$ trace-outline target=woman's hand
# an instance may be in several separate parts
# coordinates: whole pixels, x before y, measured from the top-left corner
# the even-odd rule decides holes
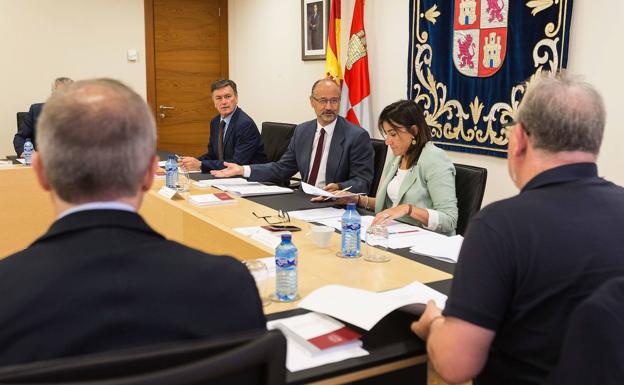
[[[372,225],[382,224],[381,225],[389,223],[391,220],[405,216],[409,210],[409,205],[405,204],[400,205],[384,210],[378,213],[373,220]]]

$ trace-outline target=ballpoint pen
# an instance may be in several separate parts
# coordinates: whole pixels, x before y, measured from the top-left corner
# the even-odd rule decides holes
[[[420,230],[415,229],[413,230],[408,230],[393,232],[394,231],[389,231],[389,235],[403,234],[410,233],[418,232]]]

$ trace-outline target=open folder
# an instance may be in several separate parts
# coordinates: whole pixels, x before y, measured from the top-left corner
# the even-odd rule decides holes
[[[372,329],[380,320],[394,310],[409,305],[422,304],[422,309],[429,300],[434,300],[438,307],[444,308],[447,296],[419,282],[414,282],[401,288],[384,292],[375,292],[338,285],[327,285],[312,292],[299,303],[299,307],[332,316],[368,331]]]

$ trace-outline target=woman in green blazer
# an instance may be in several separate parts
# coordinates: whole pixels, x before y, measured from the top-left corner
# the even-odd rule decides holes
[[[458,213],[455,186],[455,167],[444,151],[436,147],[431,141],[431,131],[425,120],[422,109],[415,102],[405,100],[390,104],[381,112],[378,123],[378,127],[391,151],[386,162],[376,197],[358,196],[350,200],[357,200],[358,206],[368,209],[375,208],[376,216],[372,224],[382,224],[397,219],[448,235],[453,235],[456,229]]]

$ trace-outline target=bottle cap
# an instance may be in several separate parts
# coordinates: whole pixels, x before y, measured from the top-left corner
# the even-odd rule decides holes
[[[281,237],[282,241],[287,241],[285,240],[290,241],[292,237],[292,235],[290,233],[284,233],[286,234],[282,234]]]
[[[168,159],[175,159],[174,155],[173,154],[169,154],[168,157]]]
[[[347,203],[347,209],[350,210],[355,210],[356,206],[356,203]]]

